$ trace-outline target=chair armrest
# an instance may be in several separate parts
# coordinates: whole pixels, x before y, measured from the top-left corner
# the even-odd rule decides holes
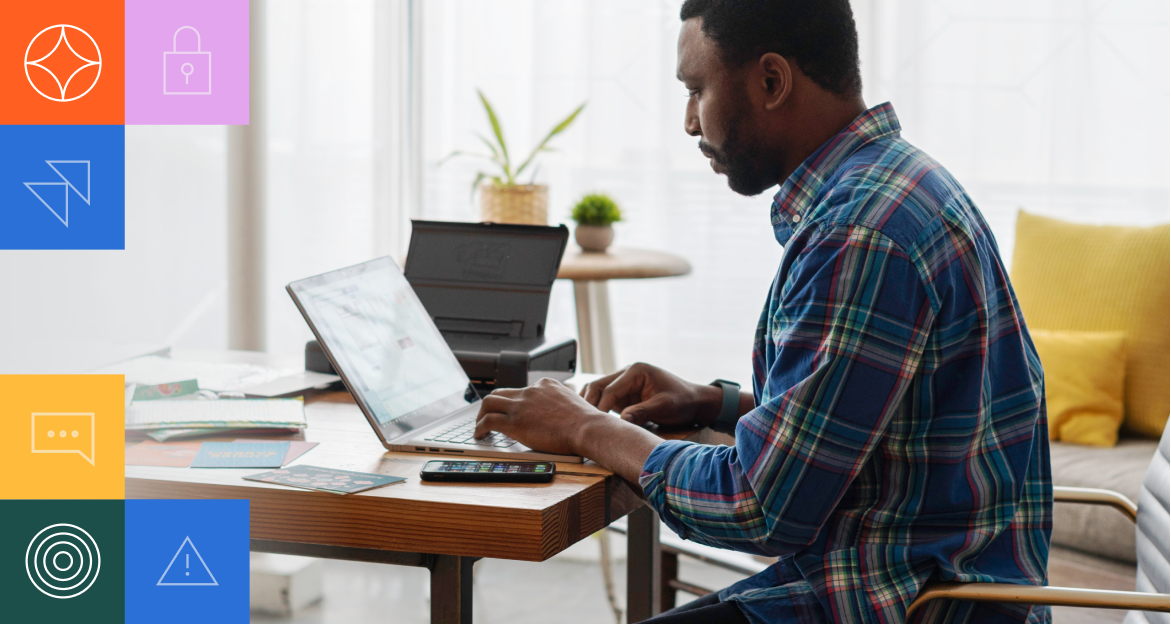
[[[939,599],[949,599],[965,601],[1117,609],[1166,612],[1171,612],[1171,595],[1133,592],[993,583],[928,582],[909,607],[907,613],[908,620],[912,614],[929,601]]]
[[[1114,491],[1102,489],[1060,486],[1053,486],[1054,502],[1069,502],[1110,506],[1117,509],[1129,518],[1134,523],[1137,519],[1137,505],[1127,497]]]

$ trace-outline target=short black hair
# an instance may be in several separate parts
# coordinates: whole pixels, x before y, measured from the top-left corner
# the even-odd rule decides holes
[[[852,11],[848,0],[685,0],[679,16],[684,21],[697,17],[702,19],[702,32],[715,41],[726,63],[740,66],[770,52],[774,52],[795,62],[802,72],[822,88],[843,97],[860,95],[862,82],[859,68],[858,39]]]

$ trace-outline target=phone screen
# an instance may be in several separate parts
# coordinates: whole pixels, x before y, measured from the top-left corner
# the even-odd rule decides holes
[[[479,461],[430,461],[424,468],[424,472],[457,473],[502,474],[546,474],[553,471],[553,465],[545,462],[501,462]]]

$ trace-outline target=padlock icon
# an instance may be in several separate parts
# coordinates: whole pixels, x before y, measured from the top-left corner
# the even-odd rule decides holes
[[[164,95],[211,95],[211,52],[202,51],[200,32],[192,26],[181,26],[173,35],[173,51],[164,51]],[[178,41],[179,33],[185,30],[189,30],[195,34],[195,51],[180,51]]]

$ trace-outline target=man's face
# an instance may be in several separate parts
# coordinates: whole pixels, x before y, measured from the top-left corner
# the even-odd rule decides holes
[[[685,130],[689,135],[700,137],[699,149],[708,157],[715,172],[727,175],[729,187],[737,193],[750,196],[758,194],[778,183],[780,175],[780,159],[768,155],[761,143],[748,91],[751,66],[739,68],[726,65],[715,42],[702,33],[700,19],[694,18],[684,22],[679,36],[677,76],[687,89],[689,94],[685,120]]]

